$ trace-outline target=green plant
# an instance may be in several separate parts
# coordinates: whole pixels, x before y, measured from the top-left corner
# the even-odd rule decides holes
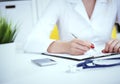
[[[10,43],[14,41],[16,36],[16,32],[17,26],[16,25],[14,26],[13,27],[11,22],[9,23],[6,19],[5,17],[0,17],[0,44]]]

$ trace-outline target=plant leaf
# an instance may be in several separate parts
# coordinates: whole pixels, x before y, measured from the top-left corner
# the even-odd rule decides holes
[[[8,23],[8,22],[4,17],[0,17],[0,44],[13,42],[15,40],[17,28],[17,25],[15,25],[12,29],[12,22]]]
[[[4,35],[3,40],[2,38],[2,43],[9,43],[10,32],[10,28],[8,24],[7,26],[9,27],[7,27],[5,32]]]

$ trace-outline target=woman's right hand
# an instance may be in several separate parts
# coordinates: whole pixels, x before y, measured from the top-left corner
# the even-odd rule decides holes
[[[94,49],[94,45],[87,41],[85,41],[78,39],[74,39],[68,42],[56,41],[55,41],[49,46],[48,51],[48,52],[53,53],[65,54],[78,55],[82,55],[86,53],[84,52],[87,52],[92,46]]]
[[[90,42],[81,40],[79,39],[73,39],[72,41],[68,42],[69,47],[68,54],[75,55],[82,55],[86,53],[84,52],[86,52],[91,48],[91,44],[94,48],[94,44],[93,46]]]

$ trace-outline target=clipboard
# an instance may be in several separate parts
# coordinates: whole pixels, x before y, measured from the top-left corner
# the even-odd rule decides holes
[[[40,53],[43,55],[55,57],[60,58],[71,60],[78,61],[83,61],[89,59],[93,59],[105,57],[116,55],[118,55],[118,53],[110,53],[98,55],[86,55],[74,56],[66,54],[60,54],[46,53]]]

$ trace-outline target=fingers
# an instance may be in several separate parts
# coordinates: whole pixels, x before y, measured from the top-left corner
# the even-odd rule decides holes
[[[105,53],[111,52],[109,50],[109,48],[110,46],[114,40],[113,39],[111,40],[110,41],[106,43],[105,48],[103,51]]]
[[[81,55],[88,51],[90,49],[91,45],[91,43],[86,41],[84,41],[77,39],[75,39],[71,41],[70,44],[70,50],[69,54],[76,55]]]
[[[78,44],[73,42],[72,44],[71,42],[71,48],[74,48],[81,51],[85,51],[85,53],[88,49],[89,51],[89,48],[85,46]]]
[[[106,43],[105,50],[104,48],[103,53],[120,53],[120,41],[117,39],[114,39],[110,40],[110,41]]]
[[[91,48],[91,44],[93,48],[93,44],[90,43],[90,42],[78,39],[74,39],[73,41],[77,43],[79,45],[86,47]]]
[[[81,50],[76,48],[71,48],[71,50],[70,54],[73,55],[83,55],[86,51]]]

